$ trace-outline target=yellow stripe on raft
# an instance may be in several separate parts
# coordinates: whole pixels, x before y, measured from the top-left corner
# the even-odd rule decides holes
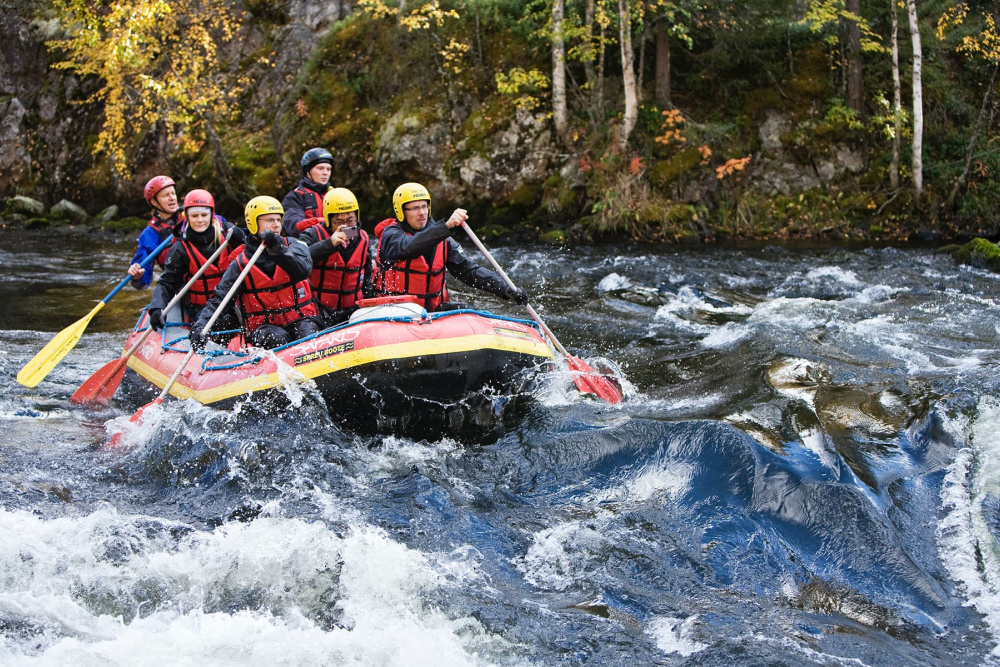
[[[423,340],[379,346],[337,354],[295,367],[293,369],[310,379],[379,361],[466,352],[490,349],[552,359],[552,351],[547,345],[531,340],[525,340],[493,334],[478,334],[434,340]],[[169,393],[181,399],[191,398],[205,405],[253,392],[277,387],[282,384],[279,372],[240,379],[212,389],[196,390],[181,384],[190,376],[182,374]],[[170,377],[145,363],[136,354],[128,359],[128,366],[156,386],[163,387]],[[199,373],[200,362],[190,364],[191,373]],[[205,373],[226,373],[225,369]]]

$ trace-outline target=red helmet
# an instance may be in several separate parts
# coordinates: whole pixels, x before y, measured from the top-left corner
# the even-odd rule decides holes
[[[200,206],[211,208],[214,216],[215,208],[215,204],[213,196],[207,191],[202,189],[196,189],[187,193],[184,199],[182,208],[186,210],[191,207]]]
[[[155,209],[157,208],[154,202],[156,196],[164,189],[171,186],[175,186],[175,182],[168,176],[158,175],[149,180],[144,187],[143,196],[149,205]]]

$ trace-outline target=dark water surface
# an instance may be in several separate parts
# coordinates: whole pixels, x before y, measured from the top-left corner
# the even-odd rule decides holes
[[[345,665],[960,665],[1000,663],[993,651],[1000,640],[1000,405],[998,389],[998,275],[963,267],[926,249],[497,248],[495,254],[568,348],[586,358],[606,357],[620,364],[632,387],[629,399],[617,408],[578,396],[564,374],[547,376],[527,399],[524,415],[497,437],[467,442],[360,436],[337,429],[311,386],[290,386],[291,410],[262,419],[251,403],[227,413],[174,399],[125,434],[130,448],[112,453],[100,450],[109,430],[121,429],[132,409],[120,404],[98,412],[72,406],[67,398],[94,370],[120,354],[126,331],[150,294],[124,290],[90,325],[82,341],[39,387],[30,391],[13,381],[18,370],[59,330],[85,314],[115,286],[133,245],[0,230],[0,584],[0,663],[16,665]],[[511,316],[518,309],[456,286],[458,299]]]

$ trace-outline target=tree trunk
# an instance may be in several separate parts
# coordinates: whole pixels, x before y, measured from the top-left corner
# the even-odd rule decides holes
[[[595,83],[593,92],[594,96],[594,106],[596,110],[598,119],[602,122],[604,119],[604,82],[605,60],[606,51],[605,34],[606,27],[603,21],[600,25],[598,52],[598,64]]]
[[[670,44],[669,26],[661,23],[657,30],[655,37],[655,101],[665,107],[672,107],[671,75]]]
[[[912,78],[913,128],[912,151],[912,169],[914,190],[918,203],[923,194],[922,151],[923,116],[922,91],[922,49],[915,0],[906,0],[906,5],[910,29],[913,53]]]
[[[553,30],[552,35],[552,96],[553,118],[555,129],[560,141],[565,139],[567,132],[568,117],[567,108],[565,47],[563,37],[564,0],[554,0],[553,4],[552,15]]]
[[[586,80],[592,92],[596,84],[596,72],[594,64],[594,55],[593,42],[594,40],[593,29],[595,9],[595,0],[586,0],[585,5],[584,28],[582,54]]]
[[[965,183],[969,173],[979,135],[987,117],[990,100],[998,70],[1000,65],[995,65],[993,69],[989,83],[983,99],[980,111],[967,148],[963,170],[955,182],[947,200],[947,208],[953,208],[958,195]]]
[[[636,87],[638,104],[642,104],[644,93],[643,93],[646,56],[646,47],[649,40],[649,22],[644,20],[642,34],[640,38],[639,57],[637,71],[637,83]],[[646,17],[649,16],[648,0],[643,0],[644,4],[643,10]]]
[[[630,5],[628,0],[618,0],[620,32],[620,41],[624,86],[625,110],[620,142],[620,149],[626,150],[629,136],[637,121],[638,111],[638,101],[631,34]]]
[[[861,117],[863,113],[863,79],[861,51],[861,31],[857,20],[847,19],[846,24],[847,33],[848,107],[857,113],[857,117]],[[860,17],[860,0],[846,0],[845,4],[847,11],[856,16]]]
[[[893,95],[892,109],[894,126],[892,156],[890,167],[890,183],[893,190],[897,190],[899,186],[899,170],[902,123],[901,100],[901,88],[899,68],[897,0],[890,0],[892,28],[891,40]]]

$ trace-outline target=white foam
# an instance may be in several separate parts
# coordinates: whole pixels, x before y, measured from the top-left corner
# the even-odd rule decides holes
[[[859,287],[863,285],[854,272],[850,270],[846,270],[838,266],[822,266],[808,272],[805,277],[808,280],[814,282],[823,282],[827,279],[831,278],[849,287]]]
[[[656,617],[648,625],[646,633],[652,637],[661,651],[668,654],[674,653],[687,657],[708,648],[708,645],[695,641],[692,637],[697,620],[697,616],[691,616],[683,620],[670,617]]]
[[[532,544],[524,556],[515,560],[516,567],[524,576],[528,583],[544,590],[562,591],[588,576],[586,563],[590,558],[606,552],[609,547],[607,536],[596,528],[578,521],[562,522],[534,534]]]
[[[595,497],[596,502],[641,503],[660,497],[674,497],[683,493],[689,488],[693,474],[690,466],[680,462],[671,462],[668,466],[659,461],[654,461],[626,479],[622,484],[601,490]]]
[[[631,281],[628,277],[622,276],[617,273],[611,273],[603,278],[597,285],[596,292],[601,293],[626,289],[632,285]]]
[[[470,616],[451,617],[426,600],[442,589],[464,589],[476,575],[476,556],[460,550],[426,555],[395,542],[379,529],[356,525],[342,538],[319,522],[264,516],[250,523],[230,523],[209,532],[193,530],[183,524],[149,517],[123,516],[106,507],[84,517],[44,520],[29,512],[0,510],[0,612],[8,619],[45,630],[20,644],[9,635],[0,650],[2,664],[254,665],[297,664],[430,665],[490,665],[487,654],[504,655],[512,645],[486,631]],[[338,619],[332,625],[319,619],[332,614]]]
[[[942,560],[950,575],[964,591],[968,604],[984,615],[997,643],[992,652],[993,658],[1000,658],[1000,554],[982,506],[988,495],[1000,496],[1000,399],[986,396],[979,401],[975,422],[969,426],[959,419],[942,415],[946,428],[960,441],[964,441],[967,432],[970,446],[959,451],[947,472],[941,491],[941,502],[944,515],[937,527],[937,540]],[[981,558],[981,567],[976,557],[977,551]]]

